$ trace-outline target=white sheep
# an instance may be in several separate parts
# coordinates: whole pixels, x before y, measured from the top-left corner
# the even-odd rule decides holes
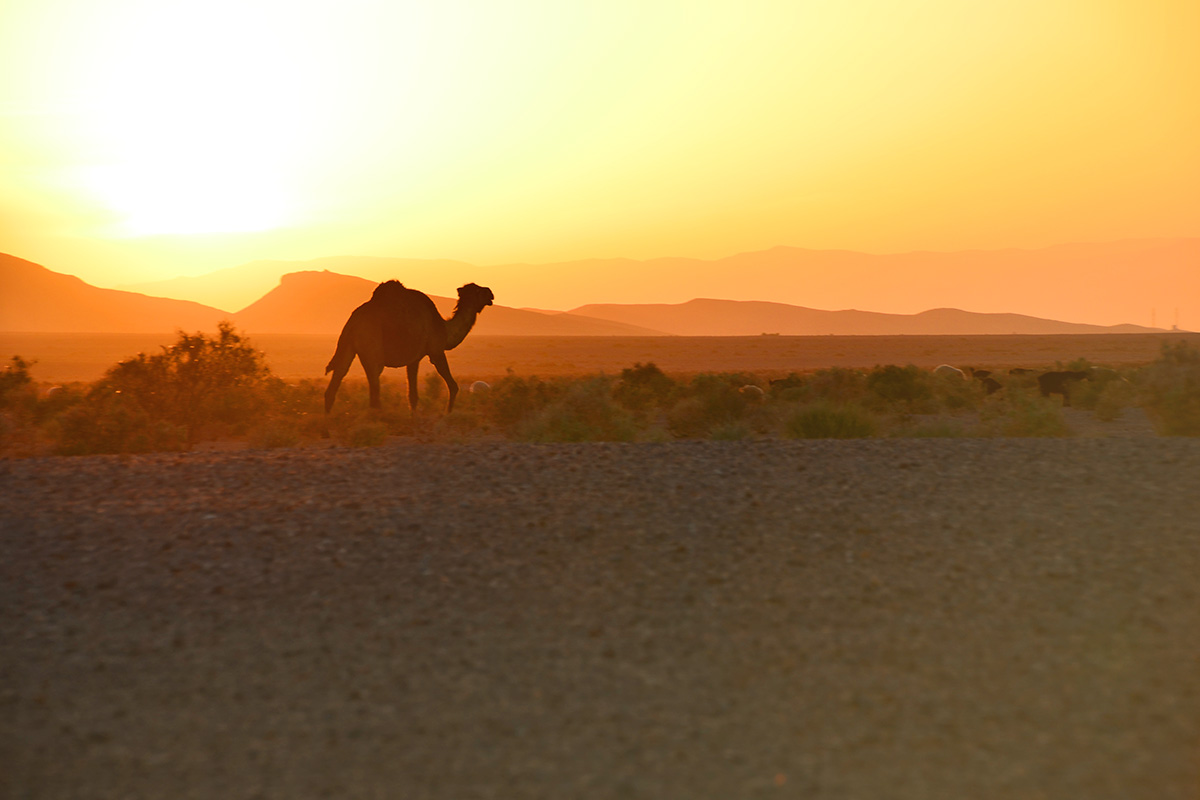
[[[739,389],[740,393],[749,400],[754,401],[759,401],[763,399],[765,395],[764,389],[756,385],[746,385]]]
[[[950,365],[944,364],[938,366],[933,370],[934,374],[947,378],[954,377],[964,380],[966,379],[965,373],[961,370]]]

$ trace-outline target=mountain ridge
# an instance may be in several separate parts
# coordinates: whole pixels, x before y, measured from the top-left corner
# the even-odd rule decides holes
[[[122,288],[202,301],[223,308],[243,308],[273,288],[282,273],[319,268],[379,281],[394,277],[436,294],[451,295],[456,287],[470,281],[487,285],[518,307],[562,309],[595,303],[614,304],[681,303],[698,296],[736,300],[772,300],[815,308],[840,309],[871,307],[882,313],[913,314],[935,307],[969,308],[979,313],[1012,313],[1084,324],[1110,325],[1149,320],[1156,308],[1167,318],[1181,300],[1200,297],[1200,237],[1162,237],[1099,242],[1058,244],[1040,248],[979,249],[876,254],[840,249],[819,250],[785,245],[713,259],[666,257],[641,260],[624,258],[586,259],[545,264],[515,263],[480,267],[459,261],[333,255],[307,261],[257,261],[200,276]],[[240,277],[243,283],[236,291],[218,286]],[[1188,308],[1189,321],[1194,320],[1200,309]],[[230,301],[218,302],[224,291]]]
[[[742,336],[764,334],[797,335],[881,335],[914,334],[971,335],[994,333],[1124,333],[1159,332],[1163,329],[1131,325],[1104,326],[1067,322],[1010,313],[984,313],[939,307],[911,315],[855,310],[829,311],[771,301],[696,298],[677,304],[586,304],[562,313],[495,305],[479,316],[474,335],[591,336]],[[313,333],[337,335],[352,310],[370,297],[376,283],[360,277],[325,271],[304,271],[285,274],[274,288],[236,314],[196,303],[92,286],[74,276],[62,274],[17,257],[0,254],[0,330],[30,332],[159,332],[215,328],[217,322],[228,318],[247,333]],[[430,294],[443,317],[452,314],[455,298]]]
[[[913,315],[897,315],[851,309],[830,311],[767,301],[736,301],[707,298],[698,298],[681,304],[590,304],[572,309],[571,313],[633,324],[646,324],[652,319],[655,327],[673,335],[690,336],[711,335],[734,336],[763,335],[957,335],[1089,333],[1147,333],[1161,330],[1133,325],[1101,326],[1057,321],[1010,313],[981,313],[949,308],[930,309]]]

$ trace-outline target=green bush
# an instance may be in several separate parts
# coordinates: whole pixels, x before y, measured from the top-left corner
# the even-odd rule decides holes
[[[1010,387],[1004,392],[993,396],[986,401],[980,413],[981,427],[984,433],[997,436],[1022,437],[1063,437],[1070,433],[1059,405],[1051,399],[1043,398],[1036,394],[1016,387]]]
[[[1143,404],[1153,419],[1159,432],[1164,435],[1200,436],[1200,352],[1183,340],[1173,344],[1164,343],[1160,358],[1143,370],[1140,378],[1143,400]]]
[[[961,380],[956,377],[948,378],[938,378],[931,373],[932,384],[936,407],[950,411],[957,411],[980,408],[985,396],[985,392],[980,381],[974,380]]]
[[[180,333],[177,343],[154,355],[141,354],[116,364],[76,402],[55,415],[49,427],[59,453],[72,454],[182,449],[209,434],[244,433],[263,419],[270,404],[270,376],[260,353],[223,321],[215,338]]]
[[[803,399],[807,401],[826,401],[831,403],[840,404],[861,400],[867,392],[866,377],[861,371],[842,367],[834,367],[826,369],[817,370],[805,384]]]
[[[17,355],[10,358],[10,363],[0,373],[0,408],[7,407],[15,401],[18,395],[32,387],[32,380],[29,370],[35,362],[28,362]]]
[[[1118,379],[1098,384],[1100,390],[1092,405],[1093,412],[1097,419],[1104,421],[1114,421],[1121,416],[1125,408],[1132,406],[1136,401],[1137,392],[1134,386],[1126,380]]]
[[[560,382],[552,383],[541,380],[535,376],[527,378],[509,375],[494,384],[478,403],[473,405],[503,432],[515,435],[528,419],[532,418],[565,393],[565,385]]]
[[[653,363],[648,363],[644,365],[639,362],[632,367],[623,369],[618,383],[613,392],[613,396],[621,405],[635,412],[643,412],[666,405],[676,391],[676,384]]]
[[[676,402],[667,413],[667,425],[672,434],[680,438],[706,437],[719,428],[725,428],[739,422],[743,419],[749,400],[739,389],[748,382],[746,376],[738,374],[727,375],[702,374],[695,377],[686,389],[686,396]]]
[[[133,399],[97,386],[90,392],[85,401],[73,406],[55,418],[50,425],[52,438],[56,441],[55,452],[62,455],[79,455],[105,453],[139,453],[155,451],[176,451],[186,449],[188,442],[187,431],[183,427],[161,419],[154,419]]]
[[[574,382],[563,395],[548,404],[521,425],[521,437],[529,441],[548,442],[617,441],[632,441],[636,436],[636,426],[630,413],[612,400],[609,380],[603,377]]]
[[[935,409],[932,374],[911,364],[904,367],[894,365],[878,366],[867,375],[866,382],[867,389],[872,396],[875,405],[883,405],[893,410],[909,413],[930,413]]]
[[[275,419],[255,428],[249,436],[249,443],[251,447],[266,449],[293,447],[299,444],[301,439],[300,430],[295,422],[287,420]]]
[[[799,409],[788,418],[785,427],[785,435],[794,438],[863,438],[875,435],[877,428],[874,418],[867,410],[855,405],[836,405],[825,402],[819,402]]]
[[[165,421],[184,427],[193,442],[204,428],[222,426],[244,433],[267,408],[262,390],[270,376],[261,352],[257,351],[226,322],[221,322],[216,338],[180,332],[178,342],[155,355],[141,354],[121,362],[107,372],[96,389],[123,395],[143,409],[151,419]]]
[[[385,422],[378,420],[364,420],[351,425],[344,436],[344,442],[352,447],[371,447],[383,445],[387,441],[388,427]]]

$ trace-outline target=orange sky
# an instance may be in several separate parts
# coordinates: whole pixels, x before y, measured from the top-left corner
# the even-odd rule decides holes
[[[884,252],[1020,247],[1150,236],[1200,236],[1200,4],[1194,0],[822,1],[688,3],[657,0],[461,2],[242,0],[10,0],[0,7],[0,250],[109,286],[208,272],[259,258],[302,259],[341,254],[460,259],[481,265],[597,257],[722,256],[779,245]]]

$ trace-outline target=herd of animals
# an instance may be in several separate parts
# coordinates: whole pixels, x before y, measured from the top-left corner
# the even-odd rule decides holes
[[[470,283],[458,289],[458,302],[450,319],[441,318],[432,300],[421,292],[404,287],[399,281],[389,280],[377,286],[371,298],[352,312],[339,337],[335,353],[326,368],[326,374],[333,373],[325,394],[325,414],[330,413],[342,380],[357,356],[366,374],[371,408],[380,408],[380,377],[384,367],[405,367],[407,371],[409,404],[415,414],[418,402],[417,374],[420,361],[427,357],[445,382],[448,390],[447,414],[453,409],[459,386],[451,374],[445,353],[461,343],[474,325],[479,313],[495,301],[491,289]],[[1085,371],[1047,371],[1036,375],[1041,396],[1061,395],[1065,406],[1070,406],[1070,385],[1079,381],[1121,379],[1113,369],[1095,367]],[[950,379],[979,380],[989,396],[1005,387],[991,371],[942,364],[932,372]],[[1008,370],[1010,376],[1029,376],[1037,371],[1021,368]],[[742,393],[763,395],[761,387],[745,386]],[[486,383],[478,381],[470,387],[475,391],[488,388]]]
[[[1021,368],[1014,368],[1007,371],[1010,376],[1026,376],[1035,374],[1040,393],[1044,398],[1056,394],[1062,396],[1064,406],[1070,407],[1070,385],[1083,380],[1125,380],[1113,369],[1101,367],[1093,367],[1088,370],[1046,371],[1038,374],[1036,370]],[[944,364],[934,368],[934,373],[944,377],[980,380],[987,394],[990,395],[1004,388],[990,370],[980,370],[969,367],[962,369]]]

